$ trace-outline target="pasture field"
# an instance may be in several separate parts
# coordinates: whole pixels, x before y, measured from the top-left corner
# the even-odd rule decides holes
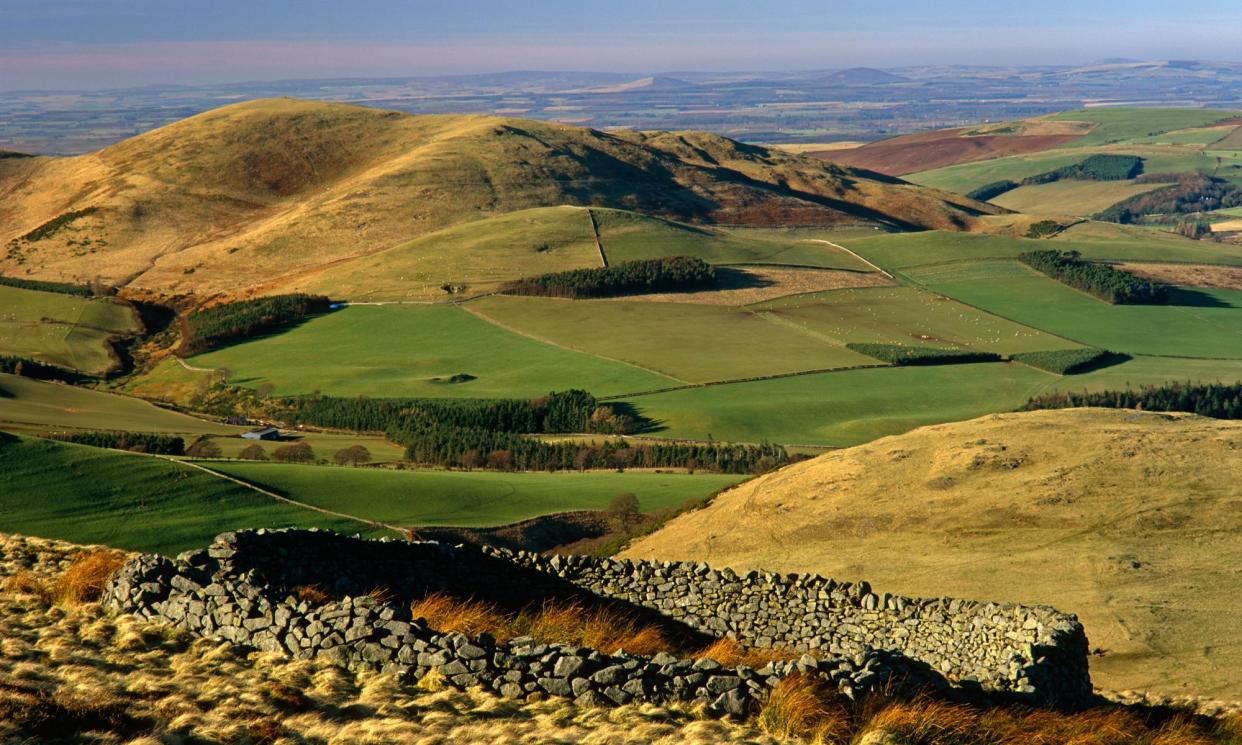
[[[876,364],[872,359],[844,348],[840,344],[767,320],[742,308],[650,302],[579,301],[543,298],[493,296],[471,303],[469,308],[487,318],[528,335],[574,349],[639,365],[684,382],[708,382],[802,371]],[[633,392],[667,386],[652,386],[629,389]]]
[[[690,226],[621,210],[594,209],[602,244],[610,263],[679,255],[695,256],[713,264],[771,264],[868,271],[869,267],[848,254],[814,239],[832,239],[834,235],[864,235],[874,233],[874,229],[850,230],[788,230],[753,228],[725,228]]]
[[[1128,141],[1136,144],[1181,145],[1211,145],[1220,143],[1239,130],[1238,124],[1215,126],[1170,131],[1146,137],[1134,138]]]
[[[1128,198],[1160,188],[1165,184],[1143,184],[1132,181],[1075,181],[1067,180],[1045,184],[1022,186],[989,201],[993,203],[1019,212],[1082,216],[1092,215]]]
[[[1242,112],[1210,109],[1134,108],[1094,108],[1085,110],[1062,112],[1046,118],[1053,121],[1082,121],[1095,123],[1095,127],[1084,136],[1061,147],[1077,148],[1138,140],[1170,132],[1209,127],[1239,116]]]
[[[219,445],[223,458],[238,458],[240,452],[249,445],[256,444],[270,457],[276,449],[293,442],[304,442],[312,447],[315,458],[333,462],[333,457],[338,450],[356,445],[360,445],[368,449],[372,463],[391,463],[404,459],[404,449],[380,436],[310,432],[297,432],[289,435],[290,439],[278,441],[259,441],[243,439],[237,436],[211,438],[213,442]]]
[[[997,235],[933,231],[884,235],[858,239],[844,239],[841,244],[889,271],[903,271],[908,268],[967,261],[1015,258],[1022,252],[1052,248],[1080,251],[1085,258],[1096,260],[1120,260],[1242,265],[1242,247],[1191,240],[1166,232],[1102,223],[1084,223],[1070,228],[1051,240],[1035,240]]]
[[[399,526],[444,525],[472,527],[501,525],[536,516],[566,511],[603,509],[620,493],[635,493],[642,511],[678,506],[690,500],[704,497],[744,480],[745,476],[709,474],[668,474],[643,472],[521,473],[408,470],[243,463],[212,461],[204,465],[306,503]]]
[[[24,357],[91,374],[104,374],[116,365],[108,343],[109,337],[141,331],[141,324],[134,309],[117,302],[6,286],[0,286],[0,354]]]
[[[1242,359],[1242,292],[1207,288],[1175,290],[1169,305],[1112,305],[1075,290],[1014,261],[989,261],[907,270],[908,276],[937,292],[1004,317],[1087,344],[1118,352],[1189,357]]]
[[[599,395],[657,388],[675,384],[670,378],[628,365],[537,342],[502,329],[455,306],[443,305],[352,306],[314,319],[281,334],[246,342],[191,358],[188,363],[198,367],[230,369],[233,383],[250,386],[272,382],[278,395],[304,394],[317,390],[330,395],[410,396],[421,397],[534,397],[556,390],[582,388]],[[446,379],[462,372],[477,379],[452,385]]]
[[[0,398],[0,426],[23,425],[27,428],[107,429],[189,435],[212,434],[225,435],[239,433],[245,428],[216,423],[167,410],[142,400],[81,387],[44,382],[0,373],[0,388],[10,395]]]
[[[626,399],[644,415],[666,425],[658,435],[678,438],[749,442],[767,441],[788,444],[844,447],[929,424],[959,420],[1017,408],[1056,376],[1021,365],[1002,362],[924,367],[893,367],[851,370],[724,385],[690,388]]]
[[[1242,382],[1242,360],[1193,359],[1168,357],[1137,356],[1123,363],[1083,374],[1064,377],[1050,382],[1041,393],[1055,392],[1120,390],[1148,385],[1160,385],[1171,382],[1222,383]]]
[[[30,534],[88,544],[102,543],[126,549],[171,554],[207,544],[219,532],[246,527],[320,526],[352,533],[369,531],[369,526],[276,502],[269,497],[185,465],[156,458],[0,433],[0,531]]]
[[[1002,354],[1070,348],[1076,346],[1061,339],[912,287],[885,287],[842,290],[784,298],[752,306],[749,308],[785,325],[793,324],[810,332],[825,335],[841,343],[868,342],[914,346],[965,348]]]

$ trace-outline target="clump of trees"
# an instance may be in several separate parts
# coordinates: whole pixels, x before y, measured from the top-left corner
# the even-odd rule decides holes
[[[609,404],[602,404],[587,391],[569,390],[531,399],[446,399],[339,397],[312,395],[279,399],[280,417],[287,422],[355,431],[384,431],[395,427],[405,429],[427,425],[471,428],[528,434],[541,433],[589,433],[626,434],[637,430],[643,424],[634,417]]]
[[[1032,239],[1039,239],[1056,235],[1064,228],[1057,220],[1040,220],[1030,225],[1024,237]]]
[[[307,442],[297,442],[279,447],[273,452],[272,457],[275,461],[286,463],[309,463],[314,461],[315,457],[313,449]]]
[[[1222,419],[1242,419],[1242,383],[1225,384],[1219,383],[1204,384],[1175,382],[1159,386],[1141,386],[1138,390],[1131,389],[1095,392],[1068,392],[1042,395],[1031,399],[1024,408],[1028,410],[1080,407],[1097,407],[1135,409],[1168,412],[1184,412]]]
[[[298,293],[264,297],[218,305],[185,314],[181,320],[181,343],[177,350],[178,356],[189,356],[255,335],[272,332],[301,321],[313,314],[327,311],[331,307],[328,297]]]
[[[1098,154],[1090,156],[1078,163],[1065,166],[1024,179],[1022,183],[1028,185],[1050,183],[1062,180],[1112,181],[1134,179],[1143,173],[1144,161],[1141,157],[1131,155]]]
[[[1078,251],[1039,250],[1019,254],[1018,259],[1029,266],[1065,284],[1093,295],[1113,304],[1161,304],[1167,301],[1168,289],[1165,285],[1118,270],[1108,265],[1083,261]]]
[[[1017,188],[1020,184],[1015,181],[1006,179],[988,183],[967,193],[967,197],[983,201],[988,201],[994,198]]]
[[[371,453],[365,446],[359,445],[354,445],[338,450],[334,455],[334,462],[338,465],[342,465],[358,466],[367,463],[371,461]]]
[[[1242,206],[1242,188],[1224,179],[1199,173],[1161,175],[1160,180],[1153,177],[1152,181],[1165,182],[1169,178],[1175,179],[1171,185],[1124,200],[1099,213],[1097,219],[1126,224],[1138,222],[1146,218],[1173,215],[1184,215]]]
[[[46,437],[60,441],[96,447],[136,452],[178,456],[185,454],[186,448],[182,437],[165,434],[118,431],[84,431],[47,433]]]
[[[17,240],[28,242],[34,242],[49,238],[79,218],[88,216],[97,212],[98,208],[93,206],[64,213],[44,223],[21,236]]]
[[[654,292],[678,292],[712,288],[717,285],[716,269],[697,257],[677,256],[626,262],[607,267],[573,270],[520,279],[507,284],[501,290],[504,294],[572,298],[595,298]]]
[[[900,345],[873,343],[848,343],[846,348],[897,366],[934,365],[1000,361],[1001,357],[997,353],[929,347],[917,347]]]
[[[197,458],[206,458],[211,459],[224,457],[221,447],[208,436],[199,436],[186,450],[185,455]]]
[[[252,443],[243,448],[238,455],[239,459],[254,461],[267,461],[269,458],[264,448],[260,445],[256,443]]]
[[[665,443],[633,443],[619,438],[600,443],[573,441],[549,442],[514,433],[475,429],[431,426],[407,430],[393,430],[388,433],[389,438],[405,446],[407,460],[423,465],[469,469],[482,468],[507,471],[540,470],[550,471],[640,468],[682,468],[723,473],[762,473],[790,462],[789,455],[782,446],[768,444],[752,445],[671,442]]]
[[[1069,375],[1082,373],[1127,360],[1128,356],[1096,348],[1080,348],[1012,354],[1012,360],[1060,375]]]
[[[17,356],[0,356],[0,372],[40,380],[56,380],[71,383],[80,382],[86,377],[70,370],[31,359]]]

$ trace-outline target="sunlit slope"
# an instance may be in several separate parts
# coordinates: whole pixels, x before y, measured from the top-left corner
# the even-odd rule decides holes
[[[0,271],[52,278],[102,278],[143,288],[198,293],[277,289],[336,262],[373,254],[456,224],[523,209],[567,205],[612,207],[690,222],[753,225],[826,225],[870,223],[902,228],[968,229],[974,216],[1000,209],[894,179],[700,133],[614,134],[552,123],[483,116],[418,116],[341,104],[280,99],[248,102],[214,110],[80,157],[23,159],[0,172],[0,240],[8,246]]]
[[[1093,681],[1106,688],[1143,688],[1236,698],[1242,694],[1236,671],[1242,658],[1237,631],[1242,625],[1242,606],[1235,599],[1242,548],[1242,424],[1188,416],[1094,409],[995,415],[961,423],[933,426],[825,455],[743,484],[632,546],[625,555],[634,558],[691,559],[721,565],[815,572],[845,580],[864,578],[901,594],[974,597],[1052,605],[1080,615],[1097,656],[1091,659]]]

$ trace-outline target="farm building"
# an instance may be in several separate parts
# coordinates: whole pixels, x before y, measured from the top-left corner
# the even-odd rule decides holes
[[[243,433],[241,437],[245,439],[260,440],[277,440],[281,437],[278,429],[274,427],[264,427]]]

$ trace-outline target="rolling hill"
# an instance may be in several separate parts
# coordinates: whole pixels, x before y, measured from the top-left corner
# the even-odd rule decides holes
[[[1096,653],[1091,662],[1093,680],[1104,688],[1140,688],[1174,694],[1187,690],[1229,698],[1242,696],[1236,672],[1242,653],[1235,636],[1242,617],[1236,594],[1242,550],[1242,493],[1235,475],[1242,469],[1242,424],[1178,415],[1090,409],[996,415],[961,423],[933,426],[818,457],[751,481],[717,497],[707,508],[680,517],[627,549],[626,558],[702,560],[715,565],[819,573],[850,582],[862,577],[900,593],[977,597],[1028,603],[1047,603],[1080,615]]]
[[[0,273],[51,279],[101,279],[131,288],[186,294],[271,290],[442,229],[519,210],[564,205],[612,207],[691,223],[759,226],[869,224],[895,229],[969,229],[977,216],[996,213],[1000,208],[871,173],[702,133],[607,133],[570,126],[492,116],[415,116],[359,106],[282,99],[254,101],[220,108],[152,131],[85,156],[0,159],[0,242],[7,246]]]

